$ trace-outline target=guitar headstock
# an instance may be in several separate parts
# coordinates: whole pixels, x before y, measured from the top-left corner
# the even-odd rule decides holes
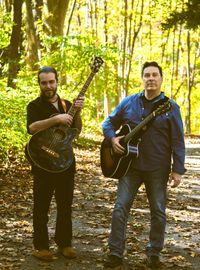
[[[173,105],[169,102],[171,101],[167,101],[161,105],[160,104],[156,110],[155,109],[155,113],[156,117],[158,115],[160,115],[170,110],[171,110],[172,106]]]
[[[98,72],[100,67],[103,65],[104,61],[99,57],[97,57],[95,56],[93,60],[93,63],[91,64],[91,68],[94,73],[97,73]]]

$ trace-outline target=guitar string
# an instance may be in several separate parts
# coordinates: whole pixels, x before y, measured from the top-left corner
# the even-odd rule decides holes
[[[49,150],[54,150],[55,148],[54,147],[56,144],[59,138],[58,134],[53,130],[55,129],[52,129],[51,132],[51,137],[52,139],[48,147]]]
[[[54,148],[57,143],[60,139],[61,138],[59,134],[54,130],[52,130],[52,134],[53,132],[52,136],[53,138],[49,146],[50,149],[52,150],[56,149]]]

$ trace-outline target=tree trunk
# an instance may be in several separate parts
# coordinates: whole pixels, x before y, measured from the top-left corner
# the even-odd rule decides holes
[[[76,0],[73,0],[73,4],[72,4],[69,16],[67,25],[66,34],[64,35],[68,36],[71,22],[72,20],[73,13],[76,5]]]
[[[6,13],[7,12],[11,12],[12,6],[12,1],[10,0],[5,0]]]
[[[163,42],[162,46],[162,50],[161,63],[163,63],[164,59],[165,57],[166,59],[165,53],[167,45],[169,42],[170,32],[170,28],[169,30],[168,28],[167,33],[165,40],[167,41]]]
[[[152,19],[151,21],[152,15],[151,0],[149,2],[149,12],[148,12],[150,17],[149,24],[149,59],[152,59]]]
[[[34,25],[34,21],[32,9],[32,0],[26,0],[27,20],[27,56],[26,56],[28,67],[29,65],[30,70],[38,70],[39,65],[38,64],[39,59],[38,55],[39,43],[37,38],[36,31]]]
[[[68,8],[69,0],[47,0],[47,4],[50,17],[49,18],[49,25],[51,29],[51,35],[54,36],[63,36],[64,26],[66,14]]]
[[[174,77],[175,61],[175,48],[176,36],[176,32],[174,27],[173,36],[172,52],[171,63],[171,70],[170,74],[171,72],[170,76],[171,74],[170,85],[170,97],[173,98],[173,94],[174,82]]]
[[[167,32],[166,41],[164,42],[162,46],[162,50],[161,63],[163,63],[165,56],[165,52],[167,45],[169,41],[170,33],[170,28],[168,28]],[[170,12],[172,8],[172,0],[169,0],[170,5],[169,6],[169,11],[167,12]]]
[[[188,47],[188,58],[187,77],[187,103],[186,118],[186,122],[185,120],[186,126],[186,132],[187,134],[191,134],[191,97],[192,89],[194,85],[195,71],[196,73],[197,64],[197,60],[200,56],[200,42],[197,42],[197,51],[196,51],[193,63],[192,65],[191,62],[190,57],[191,59],[190,50],[191,43],[190,36],[190,32],[188,31],[187,45]]]
[[[122,76],[121,91],[121,98],[125,97],[126,95],[126,77],[125,73],[126,69],[126,63],[127,45],[128,25],[127,27],[128,19],[128,4],[127,0],[124,0],[124,12],[123,29],[123,33],[122,46],[121,51],[122,49],[122,59],[121,72]]]
[[[188,51],[187,58],[187,98],[186,115],[185,121],[186,129],[186,133],[189,134],[191,133],[191,124],[190,120],[191,112],[191,98],[190,100],[191,92],[191,76],[190,59],[190,33],[188,30],[187,35],[187,53]]]
[[[14,3],[14,17],[13,22],[14,20],[12,31],[10,43],[9,48],[9,62],[8,77],[8,81],[7,83],[8,87],[16,88],[15,78],[16,79],[17,78],[17,74],[19,69],[19,65],[20,53],[19,54],[20,42],[21,27],[22,19],[22,6],[23,0],[15,0]]]
[[[177,55],[176,59],[176,63],[175,76],[176,80],[178,80],[178,74],[179,60],[180,53],[181,43],[182,29],[182,25],[181,25],[179,30],[178,37],[177,48],[176,55]]]
[[[111,107],[110,104],[110,98],[109,96],[107,87],[104,87],[104,115],[106,118],[109,114],[111,109],[109,108]],[[103,27],[104,31],[104,42],[105,46],[107,46],[108,40],[107,23],[108,19],[107,21],[107,0],[104,0],[104,29]],[[105,81],[107,81],[108,68],[107,67],[106,63],[104,63],[104,73],[105,75],[103,76],[106,76]]]
[[[127,69],[126,84],[126,90],[125,88],[126,95],[128,95],[129,85],[129,80],[131,71],[133,55],[135,46],[136,38],[137,38],[139,33],[142,26],[143,16],[144,4],[144,0],[142,0],[141,2],[140,11],[138,6],[137,6],[135,14],[134,22],[133,22],[132,21],[132,15],[130,18],[130,24],[131,26],[132,22],[134,26],[133,29],[133,34],[132,31],[129,31],[129,36],[132,37],[130,44],[130,49],[129,57],[127,65]],[[138,24],[136,17],[138,13],[139,14],[138,17],[139,15]],[[134,0],[132,0],[132,10],[134,6]]]
[[[42,9],[44,5],[43,0],[35,0],[35,5],[36,15],[35,16],[36,20],[40,20],[41,22],[42,18]]]

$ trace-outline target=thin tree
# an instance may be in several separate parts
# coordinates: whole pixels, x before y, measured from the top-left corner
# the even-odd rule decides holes
[[[200,56],[200,41],[197,42],[197,48],[193,64],[191,62],[191,35],[189,29],[187,32],[187,94],[186,103],[187,101],[186,110],[186,115],[185,120],[186,132],[187,134],[191,134],[191,97],[192,89],[194,85],[194,80],[196,68],[196,64],[197,60]]]
[[[11,36],[10,43],[8,50],[9,63],[8,74],[8,79],[7,83],[8,87],[16,88],[16,84],[15,80],[17,77],[18,72],[19,68],[20,50],[20,45],[21,39],[20,41],[21,34],[22,14],[22,8],[23,0],[15,0],[13,4],[14,11],[13,14],[13,24]]]
[[[136,5],[134,16],[134,19],[131,14],[130,18],[129,37],[130,41],[128,44],[129,48],[128,49],[129,53],[129,57],[127,60],[127,69],[126,82],[125,95],[129,94],[128,93],[129,87],[129,83],[130,77],[134,51],[136,40],[138,36],[141,29],[143,20],[144,4],[144,0],[138,0],[137,4]],[[132,0],[131,8],[133,9],[134,7],[134,0]]]

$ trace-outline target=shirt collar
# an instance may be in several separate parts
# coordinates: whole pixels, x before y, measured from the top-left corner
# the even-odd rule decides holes
[[[48,103],[49,105],[50,101],[49,103],[41,94],[40,96],[40,102],[44,103]],[[58,102],[60,102],[60,97],[57,93],[58,98]]]

